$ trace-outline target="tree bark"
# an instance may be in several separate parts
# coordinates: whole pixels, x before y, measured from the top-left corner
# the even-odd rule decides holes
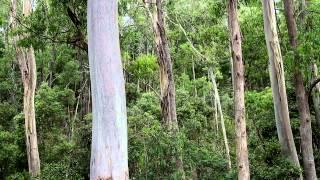
[[[19,39],[18,35],[13,38],[13,43],[16,50],[16,56],[19,66],[24,89],[23,102],[24,105],[23,109],[25,120],[25,127],[26,147],[28,162],[29,173],[33,177],[38,177],[40,174],[40,161],[38,149],[38,145],[36,125],[35,112],[35,108],[34,101],[37,77],[36,74],[36,65],[33,47],[31,46],[28,48],[22,48],[17,46],[17,42]],[[32,10],[32,5],[31,0],[23,0],[23,16],[27,17],[31,14]],[[17,8],[17,4],[16,0],[12,0],[12,16],[14,20],[12,22],[12,28],[16,28]]]
[[[158,62],[160,70],[160,80],[161,98],[161,102],[162,116],[163,120],[168,127],[174,131],[178,130],[177,115],[176,116],[175,88],[173,72],[172,67],[172,62],[165,30],[163,17],[163,12],[162,8],[163,0],[156,0],[156,9],[153,16],[153,28],[155,36],[156,49],[158,54]]]
[[[243,63],[242,54],[241,37],[240,28],[237,15],[237,0],[229,0],[228,7],[228,21],[230,34],[231,48],[233,61],[234,87],[234,102],[236,133],[236,144],[237,156],[238,178],[240,180],[246,180],[250,179],[249,162],[248,158],[247,139],[246,127],[245,114],[244,86],[245,82],[244,81],[244,67]]]
[[[313,180],[317,179],[314,160],[312,142],[311,117],[309,107],[308,98],[304,84],[303,75],[300,69],[300,63],[299,56],[297,52],[297,27],[294,15],[294,5],[292,0],[284,0],[284,9],[286,20],[288,30],[290,45],[295,54],[294,59],[295,68],[294,66],[294,83],[296,95],[296,99],[300,118],[300,130],[302,153],[303,157],[303,161],[304,173],[307,180]]]
[[[320,85],[319,83],[315,86],[314,91],[312,97],[314,106],[316,122],[319,126],[320,124]],[[312,76],[313,78],[317,78],[318,76],[318,69],[316,64],[314,62],[312,65]]]
[[[127,123],[126,106],[124,77],[122,67],[120,52],[118,21],[118,7],[117,0],[88,0],[88,22],[89,58],[92,93],[92,104],[93,112],[92,135],[91,157],[90,170],[90,179],[94,180],[98,179],[109,180],[114,179],[125,180],[129,179],[128,165],[127,134]]]
[[[160,97],[162,120],[165,125],[174,136],[179,129],[178,124],[176,110],[176,103],[175,96],[176,98],[174,78],[171,57],[167,38],[165,30],[164,16],[162,7],[163,5],[163,0],[155,0],[155,9],[152,15],[149,9],[149,4],[144,0],[145,5],[150,17],[152,20],[156,49],[158,56],[158,60],[160,75]],[[183,179],[185,178],[184,173],[182,157],[179,154],[178,157],[174,157],[178,171],[181,173]]]
[[[274,5],[273,1],[267,0],[262,0],[264,17],[264,27],[266,43],[268,51],[269,59],[269,68],[270,78],[272,89],[274,106],[276,123],[278,136],[281,147],[282,153],[287,157],[298,167],[300,167],[295,145],[293,138],[292,132],[289,115],[288,105],[287,98],[283,65],[279,41],[277,31],[276,18],[274,9]]]
[[[222,131],[224,142],[226,152],[226,156],[228,163],[228,169],[231,169],[231,162],[229,146],[227,136],[225,127],[223,114],[221,104],[218,90],[216,82],[215,77],[211,68],[210,69],[209,71],[213,87],[214,95],[216,103],[216,107],[217,107],[219,112],[220,120]]]

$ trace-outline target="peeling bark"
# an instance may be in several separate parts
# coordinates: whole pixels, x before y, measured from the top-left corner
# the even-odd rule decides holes
[[[160,81],[161,97],[161,101],[162,117],[164,122],[168,127],[174,131],[178,130],[177,115],[176,116],[175,87],[173,75],[172,64],[171,56],[169,50],[168,42],[165,31],[164,25],[162,5],[162,0],[156,0],[156,9],[153,16],[153,28],[155,36],[156,47],[158,55],[158,62],[160,70]]]
[[[36,125],[35,112],[35,106],[34,101],[36,85],[36,65],[33,47],[23,48],[17,46],[17,42],[19,39],[18,35],[13,38],[13,44],[16,50],[16,56],[19,66],[24,89],[23,100],[24,105],[23,109],[25,121],[25,127],[26,149],[27,153],[28,163],[29,172],[32,177],[38,177],[40,174],[40,161],[38,149],[38,145]],[[23,16],[29,16],[32,11],[32,5],[31,0],[23,0]],[[12,0],[12,15],[13,19],[16,19],[17,9],[17,4],[16,0]],[[16,20],[12,20],[12,28],[16,28]]]
[[[167,38],[165,28],[163,9],[163,0],[155,0],[155,7],[153,13],[149,10],[150,4],[144,0],[145,6],[152,21],[152,25],[154,33],[154,36],[158,58],[159,69],[160,73],[160,97],[162,120],[165,125],[174,136],[179,130],[178,125],[176,110],[176,96],[174,78],[171,57]],[[178,171],[181,173],[183,179],[185,178],[182,157],[179,155],[174,158]]]

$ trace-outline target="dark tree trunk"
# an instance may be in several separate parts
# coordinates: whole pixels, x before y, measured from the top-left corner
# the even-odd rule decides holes
[[[173,72],[172,67],[172,63],[170,54],[169,50],[168,41],[166,35],[163,17],[162,0],[156,0],[156,10],[153,16],[153,27],[155,35],[155,40],[158,57],[158,62],[160,70],[160,79],[161,99],[161,103],[162,117],[164,122],[168,128],[174,131],[178,130],[177,115],[176,116],[175,88]]]
[[[158,56],[158,60],[160,75],[160,90],[161,92],[160,97],[162,120],[165,125],[174,137],[178,130],[179,130],[178,125],[176,110],[176,98],[174,78],[171,57],[168,42],[166,35],[164,19],[163,10],[162,8],[163,4],[163,0],[155,0],[155,9],[152,15],[149,9],[149,4],[145,1],[145,5],[150,17],[152,20],[156,49]],[[182,178],[184,178],[184,174],[182,156],[178,155],[174,157],[178,171],[182,174]]]

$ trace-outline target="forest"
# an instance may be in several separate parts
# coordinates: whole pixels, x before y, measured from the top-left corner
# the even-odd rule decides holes
[[[173,180],[226,180],[230,179],[247,180],[317,180],[320,170],[320,0],[0,0],[0,180],[40,179],[45,180],[150,180],[156,179]]]

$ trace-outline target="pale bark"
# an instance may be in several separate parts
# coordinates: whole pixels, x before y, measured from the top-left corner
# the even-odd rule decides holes
[[[315,112],[316,123],[319,125],[320,125],[320,85],[319,83],[315,86],[312,96]],[[312,76],[313,78],[317,78],[318,76],[318,69],[316,64],[314,62],[312,65]]]
[[[32,46],[28,48],[22,48],[17,46],[17,42],[19,39],[18,35],[13,38],[13,44],[16,50],[16,56],[19,66],[24,89],[23,102],[24,106],[23,109],[25,120],[25,127],[26,147],[28,162],[28,166],[29,172],[32,177],[36,177],[40,175],[40,161],[38,149],[38,144],[36,127],[35,110],[34,99],[35,95],[36,83],[37,79],[36,78],[36,65],[34,53]],[[32,5],[31,0],[23,0],[23,15],[26,17],[30,15],[32,11]],[[17,8],[17,4],[16,0],[12,0],[12,28],[16,28]]]
[[[244,66],[243,62],[242,55],[241,37],[240,28],[237,15],[237,0],[229,0],[228,7],[228,23],[230,34],[231,48],[233,61],[234,95],[235,126],[236,134],[236,145],[237,157],[238,179],[241,180],[246,180],[250,179],[249,162],[248,158],[247,139],[245,113],[244,87],[245,83],[244,78]]]
[[[209,71],[213,87],[214,94],[216,105],[217,109],[218,108],[220,119],[221,126],[223,137],[226,152],[226,156],[228,163],[228,169],[231,169],[231,162],[229,146],[227,136],[224,122],[224,118],[221,105],[220,98],[216,82],[215,77],[211,68]]]
[[[89,50],[89,58],[92,93],[92,105],[93,111],[92,134],[91,158],[90,169],[90,179],[94,180],[99,179],[107,180],[111,179],[120,180],[125,180],[129,179],[128,165],[127,134],[127,122],[124,77],[122,67],[120,52],[118,21],[118,9],[117,0],[88,0],[88,16],[87,18]]]
[[[289,115],[288,105],[287,98],[284,73],[283,64],[280,47],[277,31],[276,20],[273,1],[267,0],[262,0],[263,7],[264,21],[264,27],[266,43],[268,51],[269,59],[269,70],[272,90],[276,123],[278,136],[281,147],[282,153],[287,157],[298,167],[300,167],[292,132]]]
[[[295,68],[294,66],[294,82],[296,97],[300,119],[300,126],[301,146],[302,150],[303,160],[304,173],[307,180],[316,180],[317,178],[315,167],[313,152],[312,141],[311,117],[309,108],[308,97],[305,88],[304,84],[303,75],[300,69],[300,64],[299,55],[297,51],[297,27],[294,15],[294,7],[293,0],[284,0],[284,9],[287,25],[289,37],[290,45],[295,54],[294,59]]]

